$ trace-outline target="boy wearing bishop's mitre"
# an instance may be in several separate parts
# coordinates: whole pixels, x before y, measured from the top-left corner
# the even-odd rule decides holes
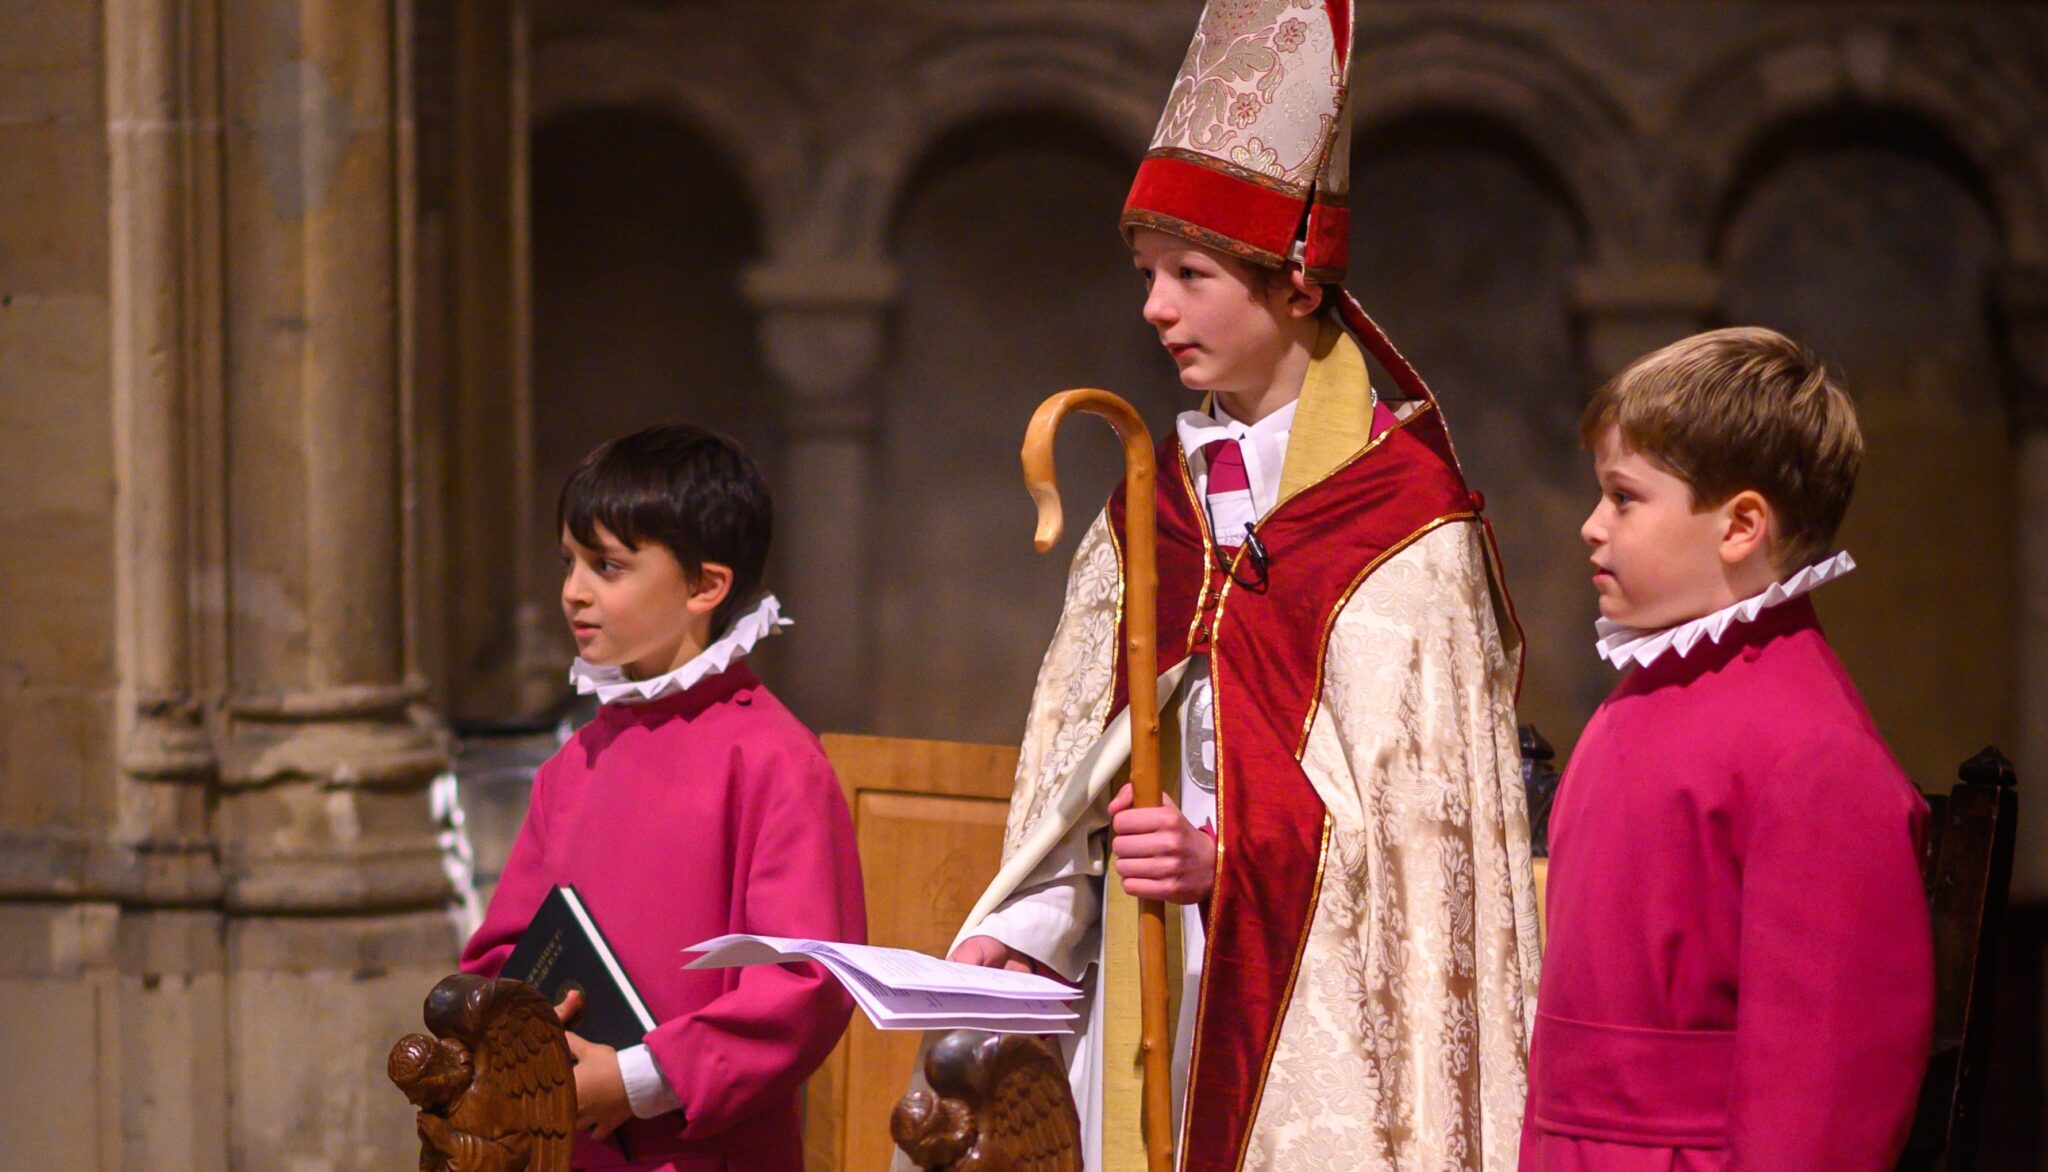
[[[1510,1168],[1515,1160],[1537,959],[1534,901],[1514,713],[1520,642],[1486,532],[1430,392],[1340,286],[1348,237],[1346,95],[1352,5],[1342,0],[1211,0],[1120,221],[1147,289],[1142,313],[1201,406],[1182,415],[1158,447],[1159,680],[1169,805],[1137,811],[1115,782],[1132,740],[1120,659],[1126,517],[1120,492],[1082,538],[1032,702],[998,876],[957,936],[953,960],[1052,971],[1087,988],[1089,1013],[1068,1055],[1092,1169],[1139,1168],[1135,898],[1180,904],[1174,1105],[1181,1168]],[[1386,401],[1370,383],[1362,344],[1395,378]]]
[[[1689,338],[1639,360],[1594,397],[1580,430],[1593,455],[1602,498],[1584,524],[1600,602],[1599,652],[1626,674],[1584,730],[1561,782],[1549,823],[1548,945],[1531,1056],[1531,1091],[1521,1155],[1523,1172],[1889,1171],[1906,1141],[1932,1030],[1932,936],[1918,863],[1928,809],[1880,738],[1858,692],[1828,645],[1806,593],[1854,567],[1847,553],[1828,553],[1851,496],[1863,447],[1851,401],[1808,350],[1767,329],[1726,329]]]

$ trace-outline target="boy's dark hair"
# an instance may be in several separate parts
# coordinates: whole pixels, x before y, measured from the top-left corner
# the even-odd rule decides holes
[[[1277,269],[1255,264],[1235,257],[1229,258],[1242,264],[1249,273],[1252,285],[1261,296],[1269,297],[1292,290],[1292,275],[1289,267]],[[1334,321],[1338,318],[1335,309],[1338,299],[1336,286],[1325,285],[1323,289],[1323,296],[1313,316],[1321,320]],[[1290,264],[1291,269],[1300,267]]]
[[[1625,445],[1668,469],[1690,485],[1696,510],[1718,506],[1746,488],[1759,492],[1776,511],[1781,532],[1771,561],[1785,572],[1806,566],[1826,554],[1849,505],[1864,449],[1853,405],[1831,370],[1806,347],[1772,330],[1741,326],[1688,337],[1637,360],[1596,393],[1581,418],[1580,437],[1589,450],[1611,426]]]
[[[600,525],[634,550],[651,541],[666,547],[694,583],[706,562],[728,565],[734,575],[730,591],[713,615],[713,635],[724,633],[737,610],[750,604],[760,586],[772,534],[772,504],[766,484],[752,461],[736,443],[699,427],[677,423],[653,426],[598,446],[581,461],[563,486],[558,506],[557,531],[564,527],[585,547],[602,545],[595,529]]]

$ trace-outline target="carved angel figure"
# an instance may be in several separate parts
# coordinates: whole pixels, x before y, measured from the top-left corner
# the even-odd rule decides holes
[[[440,981],[425,999],[424,1022],[435,1036],[408,1034],[394,1046],[388,1061],[388,1075],[419,1111],[420,1172],[570,1172],[576,1105],[571,1059],[562,1028],[551,1005],[535,988],[522,982],[458,974]]]
[[[1080,1122],[1063,1063],[1041,1040],[1023,1035],[992,1035],[960,1029],[940,1037],[927,1052],[924,1073],[932,1091],[914,1091],[900,1101],[891,1116],[891,1135],[918,1167],[943,1172],[1081,1172]]]

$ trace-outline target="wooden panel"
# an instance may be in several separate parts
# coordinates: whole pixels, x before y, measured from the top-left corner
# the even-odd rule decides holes
[[[862,860],[870,942],[940,955],[996,871],[1017,753],[1015,747],[834,735],[822,738],[853,811]],[[907,1085],[920,1036],[913,1032],[880,1032],[857,1013],[847,1035],[806,1087],[805,1150],[810,1172],[878,1171],[887,1167],[894,1149],[887,1133],[888,1115]]]
[[[1019,749],[1011,746],[829,734],[821,740],[856,812],[855,794],[870,791],[918,793],[994,799],[1008,803]]]
[[[861,795],[859,833],[863,858],[892,861],[892,867],[871,867],[866,880],[870,938],[875,943],[941,955],[997,869],[1008,802],[989,799],[879,793]],[[844,1128],[846,1169],[885,1169],[894,1147],[887,1133],[888,1115],[908,1083],[920,1037],[916,1032],[875,1030],[864,1018],[857,1018],[849,1034]]]

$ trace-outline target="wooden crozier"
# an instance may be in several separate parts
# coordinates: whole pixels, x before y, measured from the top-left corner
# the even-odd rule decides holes
[[[1014,1169],[1036,1172],[1068,1172],[1081,1168],[1079,1121],[1063,1066],[1050,1049],[1034,1039],[958,1031],[941,1038],[928,1053],[925,1074],[937,1095],[916,1091],[901,1101],[892,1116],[892,1136],[920,1168],[975,1172]],[[1061,392],[1043,402],[1029,423],[1022,453],[1025,481],[1039,512],[1034,547],[1043,554],[1058,542],[1064,525],[1054,466],[1054,440],[1062,420],[1074,410],[1101,416],[1115,428],[1125,451],[1126,528],[1125,656],[1132,737],[1130,772],[1135,807],[1160,805],[1156,632],[1156,547],[1155,463],[1150,432],[1128,402],[1105,390],[1084,388]],[[1165,914],[1161,900],[1139,900],[1143,1135],[1149,1172],[1170,1172],[1173,1163]]]

